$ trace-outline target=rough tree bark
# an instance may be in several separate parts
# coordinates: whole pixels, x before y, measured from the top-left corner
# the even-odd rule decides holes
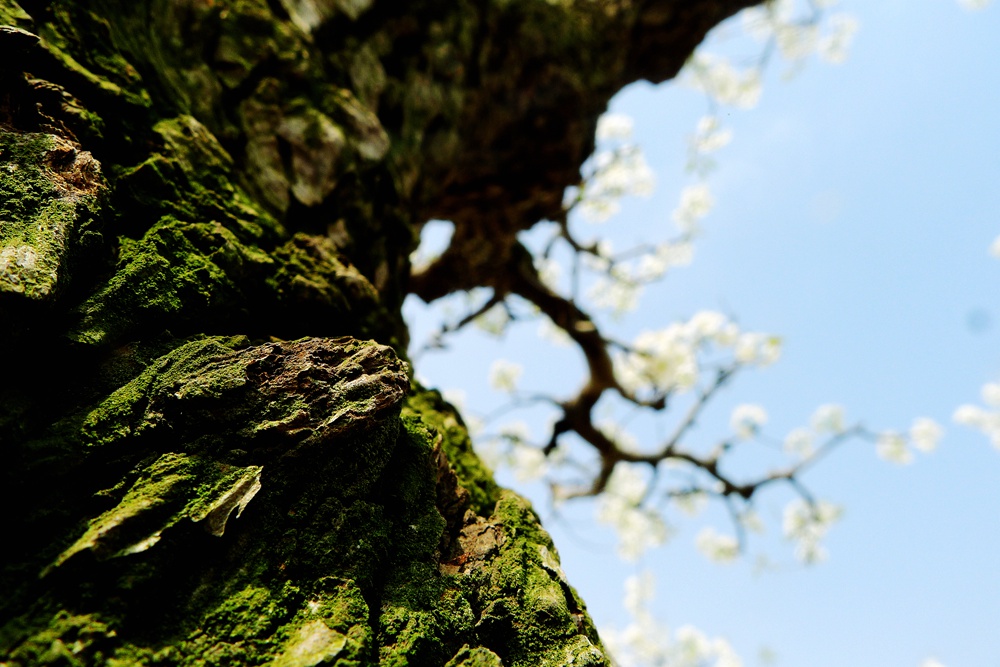
[[[609,663],[583,603],[565,580],[554,548],[526,501],[497,486],[472,451],[461,418],[437,393],[415,385],[405,358],[407,335],[399,307],[410,289],[429,299],[479,284],[500,284],[519,256],[514,234],[559,211],[565,186],[575,183],[609,96],[631,81],[670,79],[709,28],[748,4],[748,0],[238,0],[0,0],[0,447],[0,545],[0,665],[605,665]],[[456,229],[449,261],[410,285],[408,258],[425,220],[453,219]]]

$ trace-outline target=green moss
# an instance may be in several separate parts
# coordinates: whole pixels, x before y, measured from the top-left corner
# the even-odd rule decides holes
[[[234,586],[233,592],[215,601],[207,608],[178,645],[176,664],[199,665],[234,664],[259,664],[267,659],[281,643],[276,634],[291,621],[303,600],[303,593],[298,587],[289,583],[270,587],[262,582]]]
[[[39,35],[43,38],[45,47],[65,69],[78,76],[106,96],[136,107],[145,108],[151,106],[151,99],[136,68],[114,47],[108,20],[91,11],[81,10],[76,7],[62,5],[54,6],[47,16],[47,21],[39,26]]]
[[[345,647],[347,642],[346,636],[331,629],[321,620],[311,620],[298,627],[290,639],[285,644],[276,658],[269,664],[273,667],[313,667],[321,663],[328,663],[337,658]]]
[[[71,143],[51,135],[32,133],[21,134],[0,130],[0,293],[13,293],[35,300],[51,299],[68,280],[68,267],[72,254],[96,234],[96,219],[100,210],[99,194],[102,188],[95,163],[88,155],[77,157],[78,151]],[[59,161],[58,170],[53,168],[53,161]]]
[[[277,322],[293,323],[305,330],[338,333],[347,320],[353,323],[351,334],[360,337],[370,337],[385,343],[392,342],[391,318],[380,300],[378,293],[366,277],[354,267],[344,261],[344,257],[328,237],[298,234],[270,254],[275,261],[275,269],[268,277],[266,283],[268,297],[275,305]]]
[[[85,448],[98,448],[114,444],[128,438],[141,436],[145,430],[155,426],[157,415],[149,413],[149,406],[154,394],[174,385],[213,360],[245,347],[250,343],[244,336],[226,337],[200,337],[179,346],[154,362],[136,378],[118,389],[84,417],[80,431]]]
[[[278,239],[283,233],[281,226],[250,199],[244,190],[235,184],[233,159],[208,129],[192,116],[183,115],[158,122],[153,128],[161,145],[158,150],[136,166],[123,170],[119,177],[119,189],[126,197],[121,204],[128,210],[138,209],[142,216],[171,216],[184,220],[220,220],[246,240]]]
[[[99,664],[107,653],[108,648],[116,643],[113,626],[99,614],[74,614],[66,610],[56,613],[42,630],[30,636],[7,655],[8,664],[19,666],[63,665],[67,667],[82,667]],[[6,638],[0,635],[0,651],[4,648]]]
[[[633,27],[598,1],[415,2],[399,12],[364,0],[187,2],[112,0],[33,2],[34,22],[11,0],[0,0],[0,18],[39,33],[37,80],[24,84],[26,110],[41,99],[39,122],[58,135],[64,125],[105,162],[113,190],[101,210],[59,197],[57,139],[7,132],[0,148],[0,250],[12,247],[15,266],[30,264],[21,248],[36,249],[35,276],[19,280],[0,303],[60,292],[68,275],[57,238],[94,233],[98,217],[109,218],[107,253],[93,253],[62,297],[22,318],[40,342],[9,346],[17,371],[34,367],[43,350],[55,370],[0,408],[0,436],[13,464],[3,475],[6,506],[30,505],[27,513],[7,512],[17,539],[5,545],[0,656],[13,667],[37,665],[279,665],[511,667],[607,664],[582,603],[562,575],[554,548],[526,501],[501,490],[473,450],[460,416],[436,393],[413,387],[399,420],[408,369],[388,351],[366,341],[329,341],[339,334],[406,345],[400,310],[418,225],[429,215],[452,215],[458,225],[518,226],[556,210],[594,135],[592,122],[616,86],[631,51],[614,47]]]
[[[80,307],[81,322],[71,336],[75,341],[92,344],[112,342],[141,331],[157,330],[195,318],[202,320],[239,317],[245,311],[246,297],[241,288],[242,282],[264,274],[272,260],[258,248],[241,242],[235,234],[219,223],[190,223],[165,216],[138,241],[122,238],[117,269],[105,285]]]
[[[597,634],[578,595],[566,582],[550,539],[527,501],[510,492],[503,492],[490,521],[501,527],[504,536],[495,559],[489,565],[462,580],[482,610],[477,626],[481,641],[498,652],[506,664],[515,667],[534,665],[608,665]]]
[[[240,664],[306,665],[320,654],[345,666],[372,665],[373,635],[366,595],[374,595],[396,553],[402,522],[413,523],[431,576],[442,521],[433,507],[433,481],[421,507],[404,509],[383,502],[375,486],[392,457],[399,429],[397,413],[408,381],[405,369],[387,348],[363,341],[304,341],[247,348],[244,339],[216,337],[191,341],[148,365],[147,370],[88,414],[82,429],[82,442],[100,462],[142,457],[131,473],[113,478],[131,480],[99,494],[113,506],[94,517],[44,574],[48,594],[19,623],[30,631],[0,636],[0,650],[32,656],[42,641],[49,643],[70,632],[57,623],[59,610],[106,610],[139,605],[147,611],[125,623],[113,613],[105,617],[115,640],[81,656],[82,664],[187,664],[205,666]],[[284,424],[280,433],[265,429],[261,440],[254,440],[260,422]],[[215,418],[221,434],[205,434],[205,414]],[[262,461],[262,465],[234,465],[225,461],[234,457]],[[81,480],[95,477],[92,463],[80,467]],[[291,399],[284,403],[266,392],[270,386]],[[419,470],[402,465],[393,467],[419,477]]]
[[[237,518],[261,488],[260,479],[262,468],[258,466],[237,467],[222,464],[196,456],[167,452],[141,471],[141,475],[115,507],[90,522],[87,531],[68,549],[58,556],[52,567],[58,567],[83,550],[90,550],[100,559],[126,556],[144,551],[159,542],[165,532],[183,519],[202,524],[208,533],[221,537],[231,514],[235,512]]]
[[[367,664],[371,653],[372,633],[368,627],[369,611],[359,588],[352,580],[326,577],[320,579],[307,595],[303,595],[296,615],[275,634],[273,644],[278,647],[270,663],[275,667],[310,667],[323,662],[341,666]]]
[[[138,240],[122,236],[115,273],[79,309],[79,323],[70,338],[88,344],[109,344],[150,331],[159,331],[168,327],[180,334],[192,326],[206,327],[212,324],[232,328],[237,322],[259,327],[264,319],[272,334],[294,339],[309,332],[388,339],[390,321],[371,283],[354,268],[344,263],[332,242],[324,237],[298,235],[269,254],[246,233],[232,231],[222,222],[188,222],[165,215]]]
[[[273,633],[278,625],[286,620],[287,609],[301,602],[301,594],[298,588],[290,584],[276,591],[263,587],[258,584],[250,584],[223,600],[218,606],[207,613],[199,628],[203,632],[210,632],[212,636],[230,642],[266,637]]]
[[[416,438],[439,445],[444,452],[462,487],[471,494],[471,507],[479,514],[490,515],[499,496],[500,488],[494,481],[492,474],[472,448],[472,443],[464,424],[456,410],[442,398],[438,391],[414,390],[408,399],[402,415],[404,427]]]
[[[399,559],[383,589],[379,623],[380,665],[466,664],[505,665],[608,665],[582,602],[563,576],[553,544],[528,503],[515,494],[499,490],[471,448],[463,425],[437,392],[417,392],[409,397],[403,412],[404,431],[394,465],[404,465],[414,479],[394,481],[407,512],[400,518],[410,523],[408,533],[404,527],[396,548]],[[478,519],[466,513],[463,525],[448,529],[439,513],[442,501],[450,508],[449,487],[439,471],[436,489],[429,489],[426,470],[437,448],[451,453],[447,460],[460,462],[462,473],[454,466],[460,486],[480,495]],[[444,542],[434,543],[435,532],[462,528],[445,554],[438,551]],[[436,531],[424,533],[418,519],[421,512],[436,517]],[[429,561],[432,552],[438,560],[452,559],[442,564]],[[463,644],[482,649],[460,651]]]
[[[113,506],[95,517],[58,559],[44,580],[56,582],[39,610],[22,622],[34,631],[0,639],[0,647],[34,656],[45,646],[73,645],[75,631],[59,623],[60,613],[81,616],[100,613],[108,631],[100,649],[86,646],[79,663],[213,666],[241,664],[292,665],[337,664],[346,667],[450,664],[456,666],[607,665],[581,602],[564,580],[552,544],[526,500],[492,488],[491,514],[465,514],[462,524],[450,527],[440,509],[458,489],[440,475],[439,451],[458,442],[459,461],[479,475],[470,486],[486,493],[488,474],[475,459],[459,420],[435,392],[420,392],[409,399],[402,431],[392,413],[382,410],[376,396],[343,388],[291,396],[285,404],[247,391],[261,376],[280,383],[284,367],[297,378],[303,370],[275,355],[303,348],[316,363],[324,347],[308,342],[248,347],[242,338],[195,339],[151,363],[140,376],[114,394],[86,417],[85,440],[97,452],[136,450],[144,458],[127,483],[105,493]],[[301,449],[278,447],[273,434],[255,441],[256,422],[274,421],[276,409],[297,417],[291,423],[312,432],[330,411],[319,398],[328,395],[357,406],[348,413],[378,415],[378,426],[362,422],[325,448]],[[406,374],[371,343],[344,340],[341,366],[345,383],[355,376],[347,367],[366,364],[366,350],[376,351],[405,387]],[[160,601],[145,617],[124,624],[112,610],[153,596]],[[212,414],[221,435],[205,440],[206,414]],[[60,581],[89,583],[71,596],[60,592]],[[237,456],[262,464],[227,463],[236,446],[249,450]],[[151,456],[141,453],[165,441],[175,450]]]
[[[13,0],[0,0],[0,25],[9,25],[25,29],[30,29],[31,25],[31,17]]]
[[[392,597],[384,601],[380,617],[380,664],[386,667],[408,665],[442,664],[452,655],[455,645],[472,637],[476,618],[467,596],[461,591],[448,585],[449,581],[441,579],[436,571],[412,572],[407,584],[392,589]]]
[[[35,176],[45,155],[53,146],[53,138],[49,135],[37,133],[14,133],[5,131],[0,133],[0,157],[4,159],[6,171],[12,172],[19,168],[31,168],[31,176]],[[22,204],[16,199],[11,198],[3,200],[5,214],[10,211],[7,207]],[[32,198],[29,190],[25,195],[29,199],[24,204],[29,206]],[[38,188],[47,192],[50,188]]]
[[[444,667],[503,667],[503,663],[497,655],[488,649],[481,647],[471,648],[466,644]]]

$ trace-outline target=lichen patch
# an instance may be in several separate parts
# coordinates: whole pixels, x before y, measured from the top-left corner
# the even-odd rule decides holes
[[[298,629],[281,653],[270,663],[270,667],[311,667],[334,658],[342,651],[347,643],[347,637],[342,634],[331,629],[321,620],[314,620],[308,622]]]
[[[94,234],[101,200],[106,190],[100,171],[100,165],[89,152],[80,150],[78,145],[68,139],[51,134],[17,132],[0,126],[0,292],[35,301],[50,301],[69,280],[69,264],[89,233]]]

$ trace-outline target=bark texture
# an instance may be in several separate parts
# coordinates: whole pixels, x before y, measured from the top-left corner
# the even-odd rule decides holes
[[[608,665],[607,657],[582,602],[561,573],[555,549],[526,501],[497,486],[473,452],[461,418],[438,394],[412,383],[400,306],[410,287],[408,258],[425,220],[454,220],[456,262],[424,290],[451,291],[468,287],[464,267],[505,266],[516,233],[559,211],[564,188],[576,182],[599,116],[612,94],[632,80],[671,78],[709,28],[751,2],[740,0],[390,0],[0,0],[0,457],[0,543],[0,665],[437,665],[458,666]]]

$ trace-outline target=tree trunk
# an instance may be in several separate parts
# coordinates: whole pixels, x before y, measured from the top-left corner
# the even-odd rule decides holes
[[[473,452],[460,416],[439,395],[415,384],[404,356],[408,337],[400,311],[420,226],[432,217],[452,219],[464,250],[484,257],[509,252],[515,233],[559,212],[565,187],[575,183],[592,146],[595,122],[611,95],[632,80],[671,78],[707,30],[749,0],[267,0],[0,0],[0,340],[4,349],[0,410],[2,534],[0,665],[123,665],[605,665],[609,663],[582,601],[563,577],[554,547],[526,501],[496,485]],[[434,286],[445,293],[466,287],[460,266]]]

